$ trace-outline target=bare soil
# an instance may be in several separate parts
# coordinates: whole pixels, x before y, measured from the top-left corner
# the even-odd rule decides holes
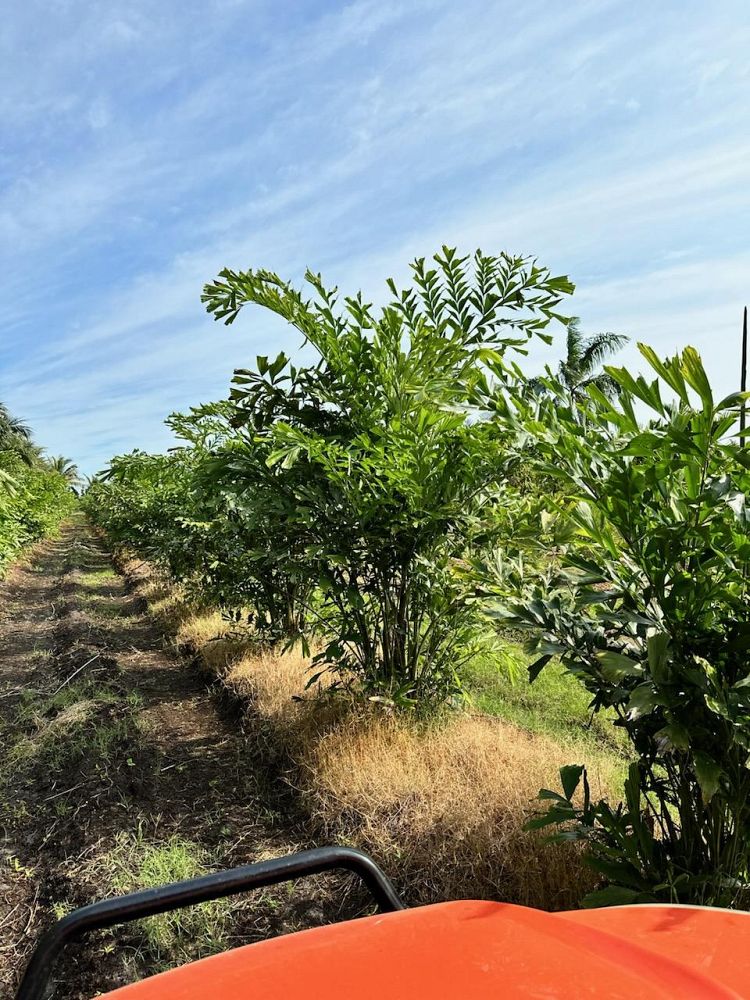
[[[156,849],[176,837],[195,846],[211,868],[244,864],[310,846],[288,787],[250,720],[194,665],[179,657],[160,633],[142,599],[132,594],[97,536],[81,517],[64,524],[59,537],[39,543],[0,585],[0,823],[3,834],[0,862],[0,998],[10,998],[38,934],[66,910],[114,894],[107,878],[124,838]],[[81,1000],[218,947],[209,940],[181,941],[179,951],[156,950],[141,926],[134,925],[73,945],[54,974],[51,996]],[[233,904],[221,948],[342,917],[341,884],[303,881],[290,888]]]

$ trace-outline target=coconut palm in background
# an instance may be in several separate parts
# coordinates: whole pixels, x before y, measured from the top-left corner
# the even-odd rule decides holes
[[[55,456],[47,459],[47,464],[50,469],[59,473],[72,485],[78,484],[81,481],[77,465],[69,458],[62,456]]]
[[[8,451],[7,444],[14,443],[17,438],[21,438],[25,441],[31,441],[31,428],[21,420],[13,415],[4,403],[0,403],[0,448]]]
[[[566,348],[566,355],[558,364],[557,377],[565,388],[572,405],[583,400],[587,394],[587,387],[594,386],[610,397],[618,391],[617,383],[601,366],[609,357],[624,346],[629,341],[626,336],[609,332],[600,333],[587,338],[581,333],[579,317],[572,317],[568,325]],[[545,388],[541,377],[530,379],[530,387],[536,392],[542,392]]]
[[[32,441],[31,429],[23,420],[12,414],[6,405],[0,401],[0,451],[12,452],[19,455],[27,465],[31,465],[38,456],[39,451]]]

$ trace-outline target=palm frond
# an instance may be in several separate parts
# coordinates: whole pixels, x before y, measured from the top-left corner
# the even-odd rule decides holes
[[[569,369],[574,370],[577,368],[583,353],[584,347],[584,339],[580,329],[580,317],[572,317],[568,323],[566,343],[566,358],[562,364],[566,365]]]
[[[525,389],[528,394],[532,396],[540,396],[546,394],[548,390],[541,376],[535,376],[528,379],[525,385]]]
[[[62,475],[69,483],[74,484],[80,482],[80,477],[77,465],[69,458],[61,455],[52,457],[47,460],[48,467]]]
[[[0,402],[0,438],[7,436],[15,436],[27,440],[31,440],[31,428],[21,419],[13,415],[8,408],[6,404]]]
[[[607,373],[602,371],[580,383],[580,389],[585,391],[589,386],[595,386],[609,398],[616,396],[620,388],[619,384]]]
[[[584,342],[579,365],[580,374],[585,377],[590,373],[609,356],[624,346],[628,341],[628,337],[610,332],[605,332],[594,335]]]

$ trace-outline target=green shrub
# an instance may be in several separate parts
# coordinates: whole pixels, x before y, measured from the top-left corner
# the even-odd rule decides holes
[[[547,818],[535,824],[560,823],[562,839],[585,837],[593,844],[592,862],[611,884],[594,902],[672,900],[729,906],[747,905],[750,856],[750,599],[750,515],[745,501],[750,487],[750,455],[733,431],[743,396],[737,393],[716,403],[698,354],[691,348],[664,362],[643,345],[640,350],[657,376],[652,382],[616,367],[606,369],[619,387],[613,400],[594,387],[573,410],[555,379],[546,380],[552,397],[535,406],[496,401],[501,421],[516,432],[519,444],[533,442],[534,459],[542,471],[559,479],[563,492],[536,532],[541,546],[556,540],[553,556],[534,554],[530,533],[514,554],[484,567],[489,592],[497,597],[494,613],[505,622],[529,630],[538,658],[530,669],[533,677],[555,655],[590,691],[593,710],[614,709],[639,758],[629,771],[624,804],[592,803],[581,766],[563,770],[563,794],[542,792],[553,804]],[[572,796],[583,785],[583,802]],[[675,398],[663,401],[664,388]],[[638,413],[650,415],[642,426]]]
[[[182,521],[191,510],[191,483],[194,457],[188,449],[163,455],[152,455],[137,451],[113,458],[105,475],[92,483],[84,496],[84,507],[106,530],[115,543],[131,547],[146,557],[162,564],[179,579],[193,565],[193,551],[190,546],[191,537]]]
[[[223,272],[203,295],[210,313],[230,324],[247,303],[274,311],[298,329],[315,358],[297,368],[282,354],[273,363],[260,356],[255,369],[238,371],[234,378],[232,423],[239,436],[226,459],[236,483],[256,493],[273,513],[274,528],[258,541],[282,556],[292,574],[307,582],[315,599],[308,607],[327,643],[316,662],[346,678],[354,676],[368,697],[402,705],[439,702],[459,689],[458,668],[471,655],[476,613],[466,581],[454,571],[475,534],[491,529],[482,515],[491,510],[498,486],[502,448],[496,425],[473,419],[472,401],[487,390],[487,364],[506,382],[514,376],[501,360],[508,349],[522,349],[533,336],[542,335],[570,283],[521,258],[477,254],[470,260],[445,247],[431,268],[421,259],[413,263],[414,287],[400,290],[390,281],[391,302],[376,312],[358,295],[339,302],[316,275],[307,272],[311,301],[271,272]]]
[[[247,615],[259,638],[272,643],[299,634],[303,625],[305,584],[295,569],[295,560],[304,556],[303,543],[284,520],[278,506],[279,487],[267,488],[267,482],[292,477],[296,472],[267,469],[265,455],[252,442],[233,431],[222,414],[227,405],[218,403],[196,409],[187,414],[173,414],[167,422],[185,444],[164,455],[149,455],[138,451],[112,459],[108,471],[87,490],[84,503],[89,513],[114,541],[163,566],[176,579],[186,584],[200,601],[217,605],[236,618]]]
[[[58,472],[47,468],[40,463],[31,463],[15,451],[0,451],[0,572],[22,547],[34,541],[55,528],[60,521],[73,510],[76,504],[76,498],[64,476]]]

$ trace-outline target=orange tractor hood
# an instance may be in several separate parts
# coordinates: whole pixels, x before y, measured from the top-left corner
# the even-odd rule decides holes
[[[750,998],[750,914],[685,906],[645,905],[551,914],[512,905],[489,902],[459,901],[393,912],[306,931],[247,946],[182,967],[107,994],[110,1000],[363,1000],[483,1000],[508,998],[637,1000],[641,998]]]

